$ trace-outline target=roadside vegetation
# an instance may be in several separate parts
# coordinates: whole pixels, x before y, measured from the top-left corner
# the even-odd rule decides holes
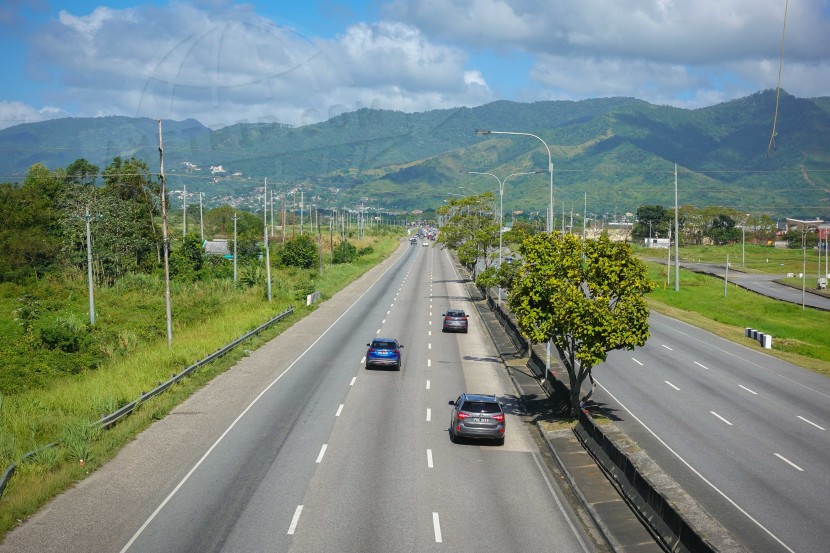
[[[323,301],[390,255],[400,243],[401,228],[374,225],[359,234],[347,220],[332,221],[332,233],[308,222],[304,233],[292,218],[283,244],[280,228],[269,242],[272,297],[268,302],[262,235],[265,222],[260,216],[223,206],[204,212],[205,237],[224,237],[233,242],[234,214],[237,218],[237,276],[230,256],[206,255],[199,233],[182,234],[182,226],[171,228],[170,275],[173,341],[167,348],[164,271],[161,263],[160,190],[146,166],[139,161],[117,159],[98,176],[98,168],[80,159],[65,169],[51,171],[40,165],[33,166],[22,186],[0,185],[0,216],[6,221],[0,232],[0,431],[0,472],[32,450],[37,452],[19,464],[0,501],[0,537],[51,498],[113,457],[124,444],[243,356],[316,308],[305,306],[306,295],[319,290]],[[92,423],[132,401],[170,377],[293,305],[295,313],[143,405],[105,432]],[[90,208],[95,309],[94,325],[89,314],[85,209]],[[103,187],[94,183],[103,177]]]

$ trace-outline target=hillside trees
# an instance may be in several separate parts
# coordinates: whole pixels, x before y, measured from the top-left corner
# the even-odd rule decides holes
[[[643,296],[655,286],[647,277],[645,265],[634,257],[628,244],[611,242],[606,236],[583,242],[576,236],[543,233],[526,239],[520,248],[522,261],[508,294],[508,303],[523,334],[535,343],[553,342],[568,373],[570,384],[570,412],[575,417],[580,409],[581,387],[595,366],[605,361],[608,352],[617,349],[631,349],[644,345],[649,335],[648,310]]]

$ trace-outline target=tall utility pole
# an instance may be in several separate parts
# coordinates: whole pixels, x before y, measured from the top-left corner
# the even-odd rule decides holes
[[[235,285],[238,280],[237,250],[237,212],[234,208],[234,219],[233,217],[234,225],[233,252],[233,281]]]
[[[187,195],[186,188],[186,184],[184,184],[182,193],[183,209],[183,222],[182,226],[183,228],[183,232],[182,236],[184,237],[186,234],[186,212],[187,206],[186,199]]]
[[[164,159],[162,135],[162,120],[158,119],[159,137],[160,170],[161,192],[162,220],[164,260],[165,287],[166,317],[168,349],[172,348],[172,317],[169,270],[169,242],[166,203],[166,181],[164,173]]]
[[[300,234],[302,235],[304,232],[304,192],[305,191],[301,190],[300,201]]]
[[[199,195],[199,201],[200,223],[200,233],[201,241],[204,242],[204,233],[203,210],[203,194],[200,190]]]
[[[678,186],[677,165],[675,162],[675,238],[675,292],[680,290],[679,281],[680,260],[679,255],[679,224],[678,201]],[[666,270],[669,270],[668,266]]]
[[[89,310],[90,324],[92,327],[95,323],[94,290],[93,283],[92,260],[91,243],[90,220],[90,212],[88,206],[85,211],[86,234],[87,250],[88,278]]]
[[[267,287],[267,298],[270,303],[272,300],[271,274],[270,259],[270,251],[268,238],[267,197],[267,177],[264,180],[263,208],[264,222],[264,234],[265,256],[266,269]]]
[[[270,208],[271,224],[271,237],[275,236],[275,232],[274,209],[274,193],[272,189],[271,194],[271,204]]]
[[[286,207],[285,203],[286,199],[286,195],[284,191],[282,194],[282,243],[284,244],[286,240]]]

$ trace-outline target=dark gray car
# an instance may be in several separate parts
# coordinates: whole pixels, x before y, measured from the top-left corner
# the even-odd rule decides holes
[[[453,406],[449,434],[452,442],[457,444],[458,438],[478,438],[495,440],[498,445],[503,445],[506,428],[505,414],[500,403],[495,395],[471,394],[463,393],[454,401],[449,401],[449,405]]]

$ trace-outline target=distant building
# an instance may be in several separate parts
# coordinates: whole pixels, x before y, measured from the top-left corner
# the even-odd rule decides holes
[[[216,239],[211,241],[206,240],[203,245],[204,252],[208,255],[227,256],[231,256],[228,241],[227,239]]]
[[[648,248],[668,249],[670,246],[670,242],[669,238],[644,238],[644,246]]]

